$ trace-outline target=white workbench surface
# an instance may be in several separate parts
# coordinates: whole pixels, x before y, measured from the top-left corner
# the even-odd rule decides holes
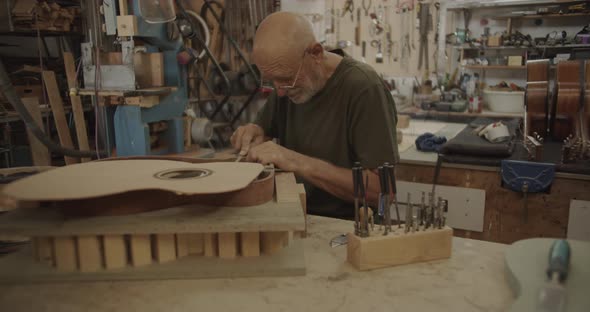
[[[428,152],[418,151],[415,145],[415,139],[420,135],[426,132],[430,132],[438,136],[445,136],[448,141],[454,137],[467,126],[467,124],[461,123],[453,123],[438,121],[414,119],[411,119],[409,127],[401,130],[403,134],[402,150],[400,149],[400,163],[419,164],[432,164],[436,163],[437,157],[437,152]],[[409,147],[405,147],[404,144],[409,144]]]
[[[453,237],[453,253],[451,259],[394,267],[366,272],[359,272],[346,262],[346,246],[331,248],[328,241],[333,237],[350,230],[352,222],[311,216],[309,220],[309,236],[304,240],[307,271],[305,276],[290,277],[194,280],[156,280],[136,282],[111,282],[15,285],[0,285],[0,311],[156,311],[356,311],[506,311],[513,300],[504,272],[503,255],[507,245]]]

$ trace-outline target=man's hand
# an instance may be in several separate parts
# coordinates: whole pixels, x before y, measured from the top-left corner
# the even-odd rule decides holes
[[[263,164],[273,163],[276,167],[289,172],[298,172],[302,167],[305,156],[294,151],[290,150],[271,141],[268,141],[250,149],[250,151],[247,156],[247,161],[256,162]]]
[[[251,123],[238,127],[232,135],[230,139],[232,145],[235,149],[239,151],[239,155],[243,156],[249,153],[251,147],[258,145],[264,142],[265,138],[264,134],[264,130],[259,126]]]

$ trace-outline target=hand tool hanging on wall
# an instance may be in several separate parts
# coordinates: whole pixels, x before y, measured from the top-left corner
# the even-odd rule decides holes
[[[377,48],[376,59],[375,58],[376,63],[383,63],[383,56],[381,48],[381,40],[372,40],[371,42],[371,46],[375,48]]]
[[[429,64],[428,41],[428,34],[432,27],[431,15],[430,14],[429,4],[421,2],[418,6],[420,40],[419,51],[419,56],[418,69],[420,70],[424,61],[425,65],[425,71],[427,75],[429,68]]]
[[[355,29],[355,45],[358,46],[360,45],[361,30],[361,26],[360,19],[361,21],[360,12],[361,8],[358,8],[357,11],[357,23]]]
[[[341,16],[343,17],[347,14],[345,13],[350,13],[351,22],[355,21],[354,20],[354,1],[352,0],[346,0]]]
[[[405,1],[405,0],[397,4],[396,10],[397,14],[400,14],[400,37],[399,41],[401,46],[401,65],[402,69],[407,70],[410,62],[411,54],[411,45],[413,44],[410,35],[411,31],[410,30],[413,26],[412,20],[413,0]]]
[[[365,63],[366,63],[366,57],[365,59],[366,53],[366,41],[362,41],[362,62]]]
[[[370,0],[362,0],[362,6],[365,13],[365,16],[368,16],[369,12],[370,7],[371,9],[372,1]]]
[[[436,26],[434,40],[434,45],[435,47],[433,56],[434,64],[434,72],[437,73],[438,71],[438,55],[439,49],[438,42],[440,34],[440,3],[435,1],[434,5],[436,9]],[[446,50],[445,52],[445,57],[446,55]]]

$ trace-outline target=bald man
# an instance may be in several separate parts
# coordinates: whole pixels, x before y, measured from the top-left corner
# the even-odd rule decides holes
[[[353,217],[353,188],[351,168],[356,160],[365,168],[374,169],[385,162],[394,163],[399,159],[395,137],[396,113],[393,99],[382,79],[371,67],[346,56],[340,51],[327,52],[316,40],[310,23],[302,16],[287,12],[278,12],[269,16],[260,24],[255,36],[251,59],[259,69],[264,81],[272,81],[275,88],[254,123],[239,127],[232,136],[231,143],[249,162],[272,163],[277,167],[292,172],[305,183],[309,213],[334,217]],[[370,202],[377,203],[380,188],[376,171],[368,171],[369,182],[367,194]]]

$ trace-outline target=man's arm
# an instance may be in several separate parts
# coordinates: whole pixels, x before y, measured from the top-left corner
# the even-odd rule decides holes
[[[287,171],[293,172],[298,176],[315,185],[335,196],[348,201],[353,201],[354,197],[353,190],[352,173],[351,169],[339,167],[325,161],[298,153],[276,144],[273,142],[266,142],[252,148],[247,157],[248,160],[265,164],[272,163],[277,167]],[[365,175],[368,176],[368,185],[365,185],[367,192],[368,203],[373,205],[378,203],[378,197],[380,190],[379,178],[375,171],[371,170],[365,170]]]

